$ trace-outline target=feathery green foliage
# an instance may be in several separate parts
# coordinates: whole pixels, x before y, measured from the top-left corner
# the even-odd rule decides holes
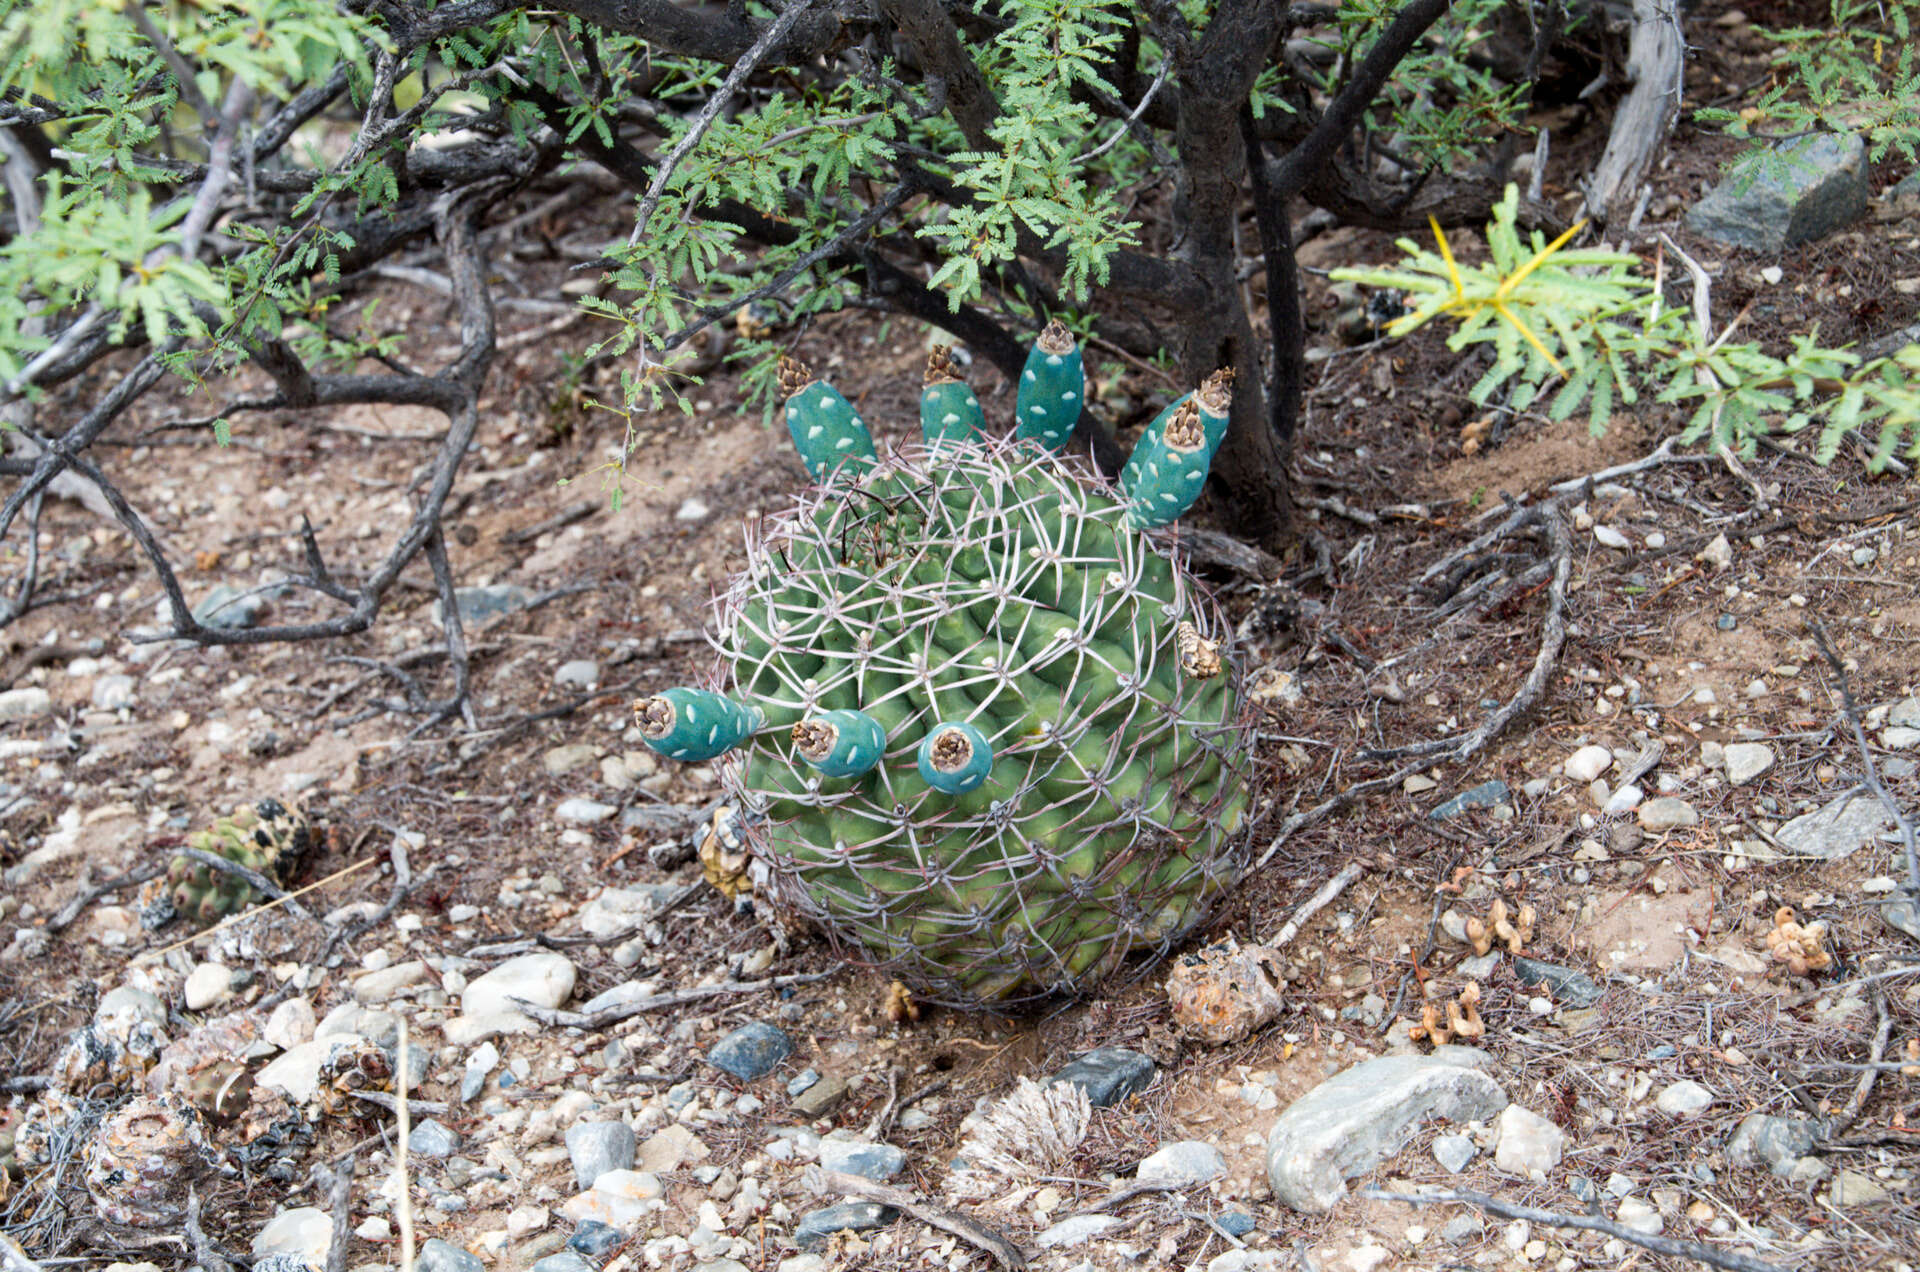
[[[1510,186],[1487,230],[1488,260],[1460,263],[1436,224],[1436,249],[1400,239],[1403,260],[1396,268],[1336,270],[1333,278],[1408,292],[1412,308],[1388,329],[1397,337],[1444,316],[1454,324],[1447,343],[1456,352],[1487,345],[1495,359],[1469,395],[1483,405],[1504,389],[1511,409],[1526,410],[1550,394],[1544,411],[1551,420],[1567,419],[1585,407],[1593,430],[1602,430],[1616,406],[1633,404],[1649,393],[1659,402],[1681,404],[1689,413],[1680,443],[1729,447],[1742,457],[1753,454],[1761,437],[1819,427],[1816,456],[1828,463],[1854,430],[1871,435],[1870,466],[1878,471],[1896,451],[1920,458],[1920,344],[1871,360],[1820,344],[1817,331],[1795,336],[1786,351],[1770,351],[1754,341],[1735,341],[1737,324],[1717,332],[1704,329],[1694,312],[1663,303],[1640,258],[1626,253],[1566,248],[1573,231],[1550,244],[1539,233],[1524,241],[1515,224],[1519,194]]]

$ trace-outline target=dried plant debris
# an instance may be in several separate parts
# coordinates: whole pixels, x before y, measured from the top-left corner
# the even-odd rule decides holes
[[[1443,1024],[1441,1010],[1433,1001],[1423,1004],[1421,1020],[1409,1026],[1409,1037],[1416,1042],[1424,1040],[1437,1047],[1458,1040],[1470,1040],[1482,1037],[1487,1029],[1476,1011],[1482,993],[1477,982],[1469,981],[1454,1000],[1445,1003]]]
[[[1773,916],[1774,927],[1765,934],[1765,943],[1773,958],[1795,976],[1808,977],[1831,966],[1833,957],[1824,947],[1828,925],[1818,922],[1804,925],[1798,922],[1795,909],[1781,906]]]
[[[949,1187],[956,1196],[975,1199],[1004,1195],[1009,1185],[1023,1184],[1041,1177],[1066,1173],[1074,1154],[1085,1137],[1091,1120],[1091,1106],[1085,1089],[1076,1083],[1058,1082],[1044,1087],[1023,1076],[1012,1093],[967,1120],[970,1133],[957,1150],[961,1164],[949,1178]]]
[[[1279,956],[1272,950],[1260,945],[1240,946],[1230,935],[1224,941],[1178,958],[1170,972],[1166,986],[1176,1024],[1189,1036],[1216,1046],[1242,1040],[1278,1017],[1284,1005],[1284,977]]]
[[[699,847],[698,855],[705,880],[728,899],[737,903],[751,898],[754,888],[750,872],[750,857],[739,827],[739,814],[731,806],[717,808]]]
[[[907,986],[896,980],[889,984],[883,1004],[883,1013],[890,1022],[897,1024],[918,1021],[921,1014],[920,1008]]]
[[[1522,904],[1516,913],[1510,913],[1503,899],[1495,898],[1486,919],[1470,918],[1466,923],[1467,935],[1476,955],[1485,956],[1497,942],[1513,955],[1521,954],[1532,937],[1537,914],[1531,904]]]

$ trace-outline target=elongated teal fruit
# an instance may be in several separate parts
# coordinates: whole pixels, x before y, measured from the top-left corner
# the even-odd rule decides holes
[[[743,704],[713,690],[675,687],[635,703],[636,720],[647,744],[654,750],[676,760],[701,763],[734,748],[764,724],[764,715],[758,707]]]
[[[1198,497],[1205,481],[1211,457],[1198,405],[1190,398],[1157,435],[1150,433],[1141,439],[1134,454],[1140,466],[1123,479],[1123,488],[1129,503],[1129,520],[1138,527],[1153,527],[1168,524],[1186,511]]]
[[[920,408],[923,439],[930,445],[946,441],[975,441],[984,433],[985,422],[977,396],[961,379],[949,356],[948,346],[935,346],[929,353]]]
[[[798,756],[808,765],[829,777],[852,778],[866,774],[883,757],[886,741],[885,731],[875,719],[859,710],[837,709],[811,716],[794,726],[792,736]]]
[[[1051,321],[1037,339],[1022,373],[1016,402],[1017,436],[1024,440],[1037,441],[1051,450],[1060,451],[1072,433],[1082,407],[1085,384],[1082,354],[1070,331],[1058,321]]]
[[[917,764],[921,777],[936,790],[956,795],[972,791],[983,783],[992,769],[993,755],[990,743],[977,727],[964,721],[945,721],[930,729],[919,747]]]
[[[779,371],[781,389],[786,398],[785,416],[794,444],[815,481],[824,483],[837,472],[856,473],[870,468],[876,457],[872,436],[848,400],[795,359],[782,358]]]
[[[1201,422],[1205,432],[1209,460],[1217,453],[1228,428],[1232,397],[1233,368],[1223,368],[1213,372],[1193,396],[1199,411]]]

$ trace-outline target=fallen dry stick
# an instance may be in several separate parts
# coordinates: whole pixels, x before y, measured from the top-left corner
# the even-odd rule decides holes
[[[836,973],[830,971],[776,976],[749,982],[725,982],[720,984],[666,992],[609,1007],[591,1014],[548,1008],[519,999],[514,1000],[518,1010],[539,1022],[551,1026],[596,1030],[646,1012],[723,995],[747,993],[818,981]]]
[[[1500,1218],[1521,1220],[1549,1226],[1597,1231],[1657,1253],[1694,1260],[1733,1272],[1787,1272],[1781,1266],[1696,1242],[1650,1235],[1600,1216],[1575,1215],[1501,1201],[1487,1195],[1466,1191],[1403,1193],[1368,1187],[1361,1192],[1367,1198],[1420,1205],[1449,1203],[1474,1205]]]
[[[956,1212],[929,1205],[905,1190],[871,1181],[863,1177],[813,1166],[805,1176],[806,1185],[816,1193],[853,1195],[891,1207],[928,1225],[956,1236],[985,1251],[1010,1272],[1024,1272],[1028,1265],[1024,1253],[1008,1239]]]

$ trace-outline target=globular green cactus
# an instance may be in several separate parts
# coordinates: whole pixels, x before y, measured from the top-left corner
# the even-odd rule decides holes
[[[1069,432],[1085,387],[1071,337],[1057,325],[1043,334],[1020,385],[1017,440],[984,436],[976,399],[936,354],[921,405],[924,443],[883,458],[856,441],[837,450],[873,460],[841,468],[807,463],[822,481],[748,544],[748,564],[719,602],[720,678],[714,690],[671,690],[635,704],[644,735],[665,754],[698,740],[702,760],[718,753],[750,849],[766,866],[774,895],[932,1000],[965,1006],[1092,990],[1134,953],[1165,953],[1240,875],[1251,794],[1245,714],[1223,627],[1155,526],[1166,521],[1159,477],[1147,474],[1120,492],[1056,449]],[[1179,508],[1190,504],[1211,453],[1205,410],[1224,415],[1226,382],[1216,376],[1205,399],[1162,427],[1154,473],[1177,468]],[[708,720],[732,720],[737,737],[681,736],[677,724],[696,701]],[[794,390],[802,408],[826,400],[811,379]]]
[[[310,846],[313,831],[306,816],[271,799],[263,799],[251,808],[242,808],[229,816],[218,819],[209,829],[188,836],[188,846],[236,863],[283,884],[290,876],[294,865]],[[240,911],[260,899],[257,890],[244,879],[182,854],[171,860],[167,874],[167,898],[179,916],[204,925]]]

